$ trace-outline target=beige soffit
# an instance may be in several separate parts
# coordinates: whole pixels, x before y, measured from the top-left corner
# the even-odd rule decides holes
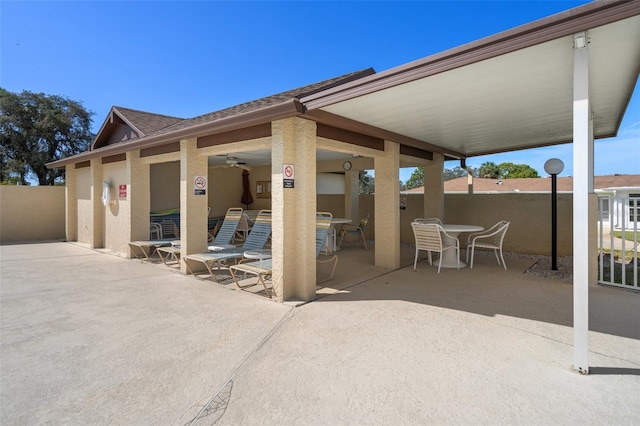
[[[571,142],[573,129],[573,34],[587,31],[589,55],[591,108],[594,114],[594,137],[601,138],[615,136],[637,81],[640,67],[640,1],[619,2],[594,2],[490,37],[325,91],[301,99],[311,117],[315,114],[332,115],[406,136],[447,151],[473,156]]]

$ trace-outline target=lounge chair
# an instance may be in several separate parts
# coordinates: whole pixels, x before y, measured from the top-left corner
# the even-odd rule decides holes
[[[150,260],[154,253],[156,253],[157,249],[163,247],[170,247],[174,243],[179,240],[172,239],[170,240],[157,240],[137,241],[133,241],[128,243],[132,254],[135,258],[139,259],[143,259]]]
[[[222,226],[218,235],[219,237],[213,240],[213,245],[219,249],[230,248],[234,248],[235,246],[229,244],[235,232],[235,227],[237,227],[242,213],[242,208],[230,208],[225,216]],[[156,248],[156,250],[163,264],[168,265],[167,262],[173,260],[179,262],[181,249],[179,240],[169,245]],[[173,224],[173,233],[178,239],[180,236],[180,230],[174,222],[170,222]],[[225,229],[223,234],[222,229]]]
[[[204,253],[191,254],[183,257],[188,270],[192,274],[194,274],[194,265],[199,264],[204,265],[209,273],[210,277],[215,280],[214,268],[219,270],[222,264],[231,260],[236,261],[242,259],[245,251],[260,250],[264,249],[271,234],[272,227],[270,210],[262,210],[258,215],[255,222],[244,243],[241,247],[230,248],[219,250],[214,246],[214,250]]]
[[[258,284],[262,284],[268,296],[271,297],[272,294],[265,281],[267,277],[272,275],[272,258],[249,263],[239,263],[235,265],[231,265],[229,269],[236,284],[240,289],[251,287]],[[333,276],[337,265],[338,258],[335,253],[323,254],[322,251],[331,223],[332,213],[318,212],[316,215],[316,259],[318,263],[325,263],[334,262],[332,271],[329,277],[317,282],[320,283],[330,280]],[[255,275],[259,280],[255,283],[241,285],[238,280],[237,272],[251,275]]]

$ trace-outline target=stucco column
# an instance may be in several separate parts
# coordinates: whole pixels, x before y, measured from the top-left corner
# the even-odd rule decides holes
[[[345,218],[350,218],[353,222],[355,224],[359,223],[360,219],[359,204],[359,194],[360,190],[359,185],[359,171],[347,171],[345,174]]]
[[[444,183],[443,178],[444,154],[434,152],[431,164],[424,166],[424,193],[423,197],[424,205],[424,217],[437,217],[444,221]]]
[[[126,153],[127,187],[127,200],[129,203],[129,225],[128,230],[129,234],[128,241],[145,240],[149,239],[150,210],[150,165],[140,161],[140,151],[132,151]]]
[[[66,241],[77,241],[78,217],[78,212],[77,193],[76,186],[77,184],[75,166],[74,164],[70,164],[65,167],[65,217]]]
[[[389,141],[385,141],[384,155],[376,156],[374,160],[375,176],[375,193],[374,198],[375,224],[375,266],[393,269],[400,268],[400,219],[399,196],[399,144]]]
[[[101,158],[90,159],[91,177],[91,206],[92,210],[91,214],[92,220],[92,227],[89,233],[90,237],[90,241],[89,243],[91,248],[104,248],[104,226],[105,210],[106,208],[102,202],[103,182],[103,168]]]
[[[205,189],[204,193],[196,187],[196,179],[204,177],[208,182],[208,161],[206,156],[197,154],[197,138],[180,140],[180,227],[181,255],[207,252],[207,238],[208,198],[209,184]],[[186,274],[188,272],[185,263],[181,261],[181,271]]]
[[[314,300],[316,293],[315,223],[316,201],[316,127],[315,122],[298,118],[292,118],[272,122],[272,223],[273,285],[278,301],[289,300]],[[284,188],[283,165],[292,165],[294,169],[293,188]]]

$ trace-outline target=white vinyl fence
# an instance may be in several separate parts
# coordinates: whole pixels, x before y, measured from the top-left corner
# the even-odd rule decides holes
[[[598,283],[630,289],[640,290],[638,264],[639,238],[638,233],[640,214],[640,197],[600,196],[598,200],[598,210],[599,214],[598,229],[599,264]]]

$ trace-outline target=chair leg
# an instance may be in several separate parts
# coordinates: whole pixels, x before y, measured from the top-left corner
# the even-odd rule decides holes
[[[470,269],[474,268],[473,267],[474,253],[474,247],[472,244],[471,248],[471,252],[470,261],[469,266],[470,264]]]
[[[426,252],[428,253],[428,255],[429,265],[433,265],[432,259],[432,255],[431,251]]]
[[[443,255],[443,254],[441,251],[440,253],[438,265],[438,269],[437,273],[439,274],[440,272],[441,266]]]
[[[343,231],[341,231],[340,236],[340,240],[338,244],[338,247],[342,248],[341,247],[341,246],[343,239],[345,235],[345,232]]]
[[[414,260],[414,265],[413,269],[416,270],[417,261],[418,257],[418,252],[420,251],[416,248]]]
[[[362,230],[360,230],[360,233],[362,237],[363,242],[365,249],[365,250],[369,250],[368,249],[366,241],[364,234]]]
[[[505,270],[507,270],[506,263],[505,263],[502,251],[502,248],[500,248],[500,256],[502,259],[502,264]]]

